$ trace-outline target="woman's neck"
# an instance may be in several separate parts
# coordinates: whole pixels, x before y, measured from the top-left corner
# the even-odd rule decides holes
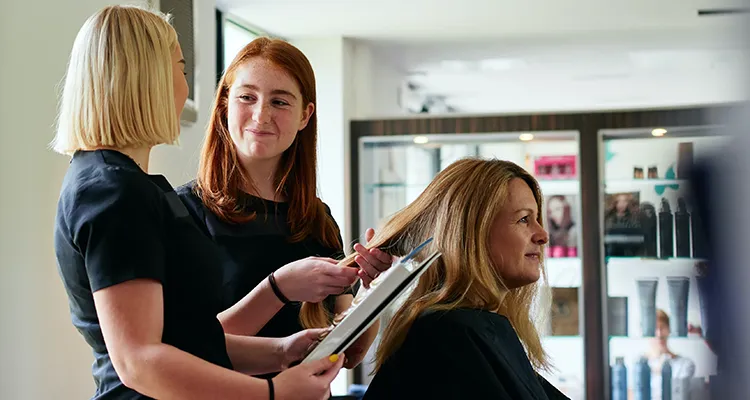
[[[96,150],[100,149],[107,150],[113,150],[121,153],[127,156],[133,160],[145,173],[148,173],[150,155],[151,147],[140,147],[118,148],[112,147],[100,146],[93,149]]]
[[[247,161],[243,162],[243,167],[246,174],[252,181],[252,185],[247,185],[248,187],[243,188],[245,192],[263,199],[273,201],[280,202],[287,201],[283,195],[276,192],[276,175],[280,158],[275,159]]]
[[[508,293],[508,291],[506,290],[502,290],[498,295],[499,304],[502,304],[503,300],[504,302],[504,298]],[[492,311],[499,314],[501,310],[500,309]]]

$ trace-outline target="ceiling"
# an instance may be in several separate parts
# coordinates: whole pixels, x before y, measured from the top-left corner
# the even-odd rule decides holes
[[[617,31],[664,31],[724,27],[736,18],[723,16],[699,17],[698,10],[742,6],[744,0],[629,0],[614,2],[596,0],[405,0],[217,0],[218,7],[239,17],[266,32],[287,37],[323,36],[336,35],[361,39],[407,41],[456,40],[523,37],[538,35],[551,35]]]
[[[698,10],[739,8],[746,0],[622,0],[617,2],[593,0],[391,0],[217,0],[219,8],[268,33],[287,38],[343,36],[365,44],[372,52],[374,81],[387,70],[402,76],[402,88],[386,88],[384,99],[393,98],[397,90],[401,93],[400,107],[418,111],[429,98],[437,102],[431,109],[475,113],[539,109],[556,110],[628,108],[634,105],[688,104],[725,98],[729,89],[723,77],[732,75],[746,66],[737,31],[743,21],[735,15],[699,17]]]

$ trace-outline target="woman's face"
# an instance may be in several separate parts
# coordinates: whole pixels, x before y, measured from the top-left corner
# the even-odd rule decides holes
[[[629,204],[629,200],[627,196],[623,195],[619,195],[616,200],[616,209],[618,213],[624,213],[628,208]]]
[[[564,218],[565,206],[563,202],[557,197],[554,197],[549,200],[548,205],[548,217],[559,225],[561,224]]]
[[[525,181],[519,178],[514,178],[509,185],[509,193],[506,203],[493,222],[490,234],[490,256],[501,277],[510,289],[519,287],[536,282],[540,278],[541,258],[543,253],[542,246],[547,243],[549,239],[547,231],[537,221],[538,213],[536,200],[530,187]]]
[[[284,70],[271,62],[259,57],[255,57],[247,61],[236,70],[235,79],[229,90],[227,120],[229,133],[241,160],[246,161],[279,160],[281,155],[289,148],[294,141],[298,132],[306,126],[314,110],[314,105],[310,103],[305,104],[299,87],[294,79]]]
[[[185,62],[181,48],[178,43],[172,55],[174,96],[175,100],[175,107],[178,118],[179,118],[182,112],[188,96],[189,88],[185,74]]]
[[[670,334],[670,328],[668,323],[663,320],[657,319],[656,324],[656,328],[655,332],[656,340],[661,344],[666,344],[668,338]]]

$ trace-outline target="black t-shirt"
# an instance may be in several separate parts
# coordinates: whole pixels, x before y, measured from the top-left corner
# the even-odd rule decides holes
[[[236,224],[224,222],[209,210],[195,192],[195,180],[175,189],[177,193],[187,206],[197,223],[209,237],[223,249],[234,262],[223,264],[223,309],[229,308],[240,300],[267,277],[270,273],[291,262],[311,256],[328,257],[340,260],[344,255],[342,247],[331,248],[324,245],[313,237],[294,243],[290,242],[291,233],[288,222],[288,203],[268,201],[245,193],[240,200],[240,204],[246,212],[256,212],[256,218],[246,223]],[[285,306],[258,332],[257,336],[268,337],[283,337],[296,333],[303,329],[299,319],[300,304],[294,303]],[[333,312],[336,296],[330,296],[324,300],[324,305],[329,312]]]
[[[98,150],[75,153],[63,182],[58,205],[55,229],[55,248],[59,271],[68,295],[72,322],[92,349],[95,357],[93,373],[97,389],[94,399],[141,399],[148,398],[124,386],[116,374],[103,338],[93,299],[93,292],[134,279],[150,279],[162,283],[164,320],[162,342],[173,346],[217,365],[232,368],[227,352],[223,329],[215,315],[219,307],[220,269],[216,267],[222,253],[196,226],[171,186],[162,175],[147,175],[127,156],[117,151]]]
[[[365,400],[434,399],[555,400],[570,400],[566,396],[535,372],[514,329],[506,317],[489,311],[469,309],[456,309],[443,312],[439,311],[425,312],[417,318],[410,328],[402,345],[387,359],[370,384],[364,397]]]

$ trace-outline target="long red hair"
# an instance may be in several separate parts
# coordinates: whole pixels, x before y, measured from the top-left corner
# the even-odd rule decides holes
[[[229,90],[235,80],[237,69],[251,58],[260,57],[285,70],[297,83],[302,96],[304,108],[310,103],[316,104],[316,88],[313,68],[304,54],[294,46],[282,40],[261,37],[254,40],[242,49],[227,68],[219,83],[202,149],[197,180],[197,194],[209,210],[222,220],[231,223],[243,223],[254,219],[256,215],[243,210],[239,201],[243,187],[254,187],[250,174],[241,167],[234,144],[229,134],[227,121],[228,99]],[[292,233],[291,242],[299,242],[311,236],[329,248],[340,248],[339,230],[321,200],[317,196],[317,161],[316,157],[317,143],[317,112],[314,110],[305,128],[299,132],[290,147],[283,153],[275,178],[276,193],[284,195],[289,203],[288,223]],[[329,318],[322,319],[324,311],[320,305],[314,305],[316,316],[306,322],[318,324],[327,323]],[[303,325],[306,319],[304,315],[311,307],[303,305]]]

